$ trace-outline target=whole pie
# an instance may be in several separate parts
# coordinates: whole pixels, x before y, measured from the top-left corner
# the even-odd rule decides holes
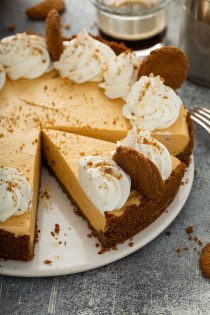
[[[33,259],[36,234],[36,218],[39,190],[41,157],[45,160],[79,212],[87,221],[104,248],[109,248],[131,237],[149,225],[164,211],[174,198],[179,188],[186,167],[189,163],[193,145],[193,130],[190,117],[177,93],[170,87],[165,85],[160,73],[140,75],[142,61],[133,52],[118,44],[105,42],[88,34],[85,30],[63,43],[63,51],[59,59],[52,62],[46,40],[38,35],[19,34],[2,39],[0,43],[0,210],[0,258],[22,260]],[[164,56],[164,50],[157,53]]]

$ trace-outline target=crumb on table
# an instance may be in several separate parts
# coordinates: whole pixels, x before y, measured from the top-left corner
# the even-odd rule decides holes
[[[52,263],[52,261],[48,259],[47,258],[44,262],[44,264],[49,265],[53,264]]]

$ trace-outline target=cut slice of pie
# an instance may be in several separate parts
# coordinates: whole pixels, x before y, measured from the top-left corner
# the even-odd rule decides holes
[[[33,258],[34,254],[34,246],[36,230],[36,219],[37,207],[40,179],[40,129],[33,129],[25,131],[16,130],[15,133],[2,130],[0,137],[0,145],[1,149],[0,160],[0,198],[1,202],[0,209],[0,258],[6,259],[25,260],[29,260]],[[16,207],[16,212],[9,217],[8,213],[12,210],[11,207]],[[27,199],[30,202],[26,203]]]
[[[171,157],[172,161],[172,173],[165,182],[165,188],[161,198],[156,198],[148,199],[141,195],[136,190],[131,190],[130,195],[123,207],[117,210],[107,211],[103,212],[96,208],[79,183],[78,176],[79,165],[82,158],[89,156],[94,156],[111,157],[116,149],[116,145],[112,143],[87,137],[59,131],[42,129],[43,149],[43,153],[48,165],[53,171],[55,175],[70,198],[77,208],[80,214],[85,218],[104,247],[111,247],[120,242],[122,242],[131,237],[146,227],[161,215],[174,198],[178,190],[184,173],[185,165],[176,158]]]

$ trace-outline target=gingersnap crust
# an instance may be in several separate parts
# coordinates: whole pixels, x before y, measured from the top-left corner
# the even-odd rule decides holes
[[[59,60],[64,48],[63,47],[63,41],[62,37],[61,26],[60,17],[57,10],[53,9],[48,13],[46,21],[46,37],[48,49],[51,57],[53,61],[55,61]]]
[[[159,171],[154,163],[138,152],[132,148],[119,146],[117,149],[113,157],[116,163],[131,177],[132,189],[136,190],[145,197],[153,199],[159,197],[163,193],[164,187],[164,182]]]
[[[0,258],[7,260],[8,259],[18,260],[23,261],[27,261],[32,259],[34,255],[33,247],[31,247],[30,238],[30,237],[26,235],[18,236],[17,237],[12,233],[2,230],[0,230]]]
[[[188,59],[185,53],[180,50],[179,48],[171,46],[167,46],[160,48],[153,51],[148,56],[143,59],[139,69],[138,75],[139,79],[142,76],[149,76],[152,72],[155,76],[160,75],[164,79],[164,83],[168,86],[174,89],[181,87],[186,77],[189,68],[189,64]]]
[[[59,12],[63,12],[65,9],[65,4],[64,0],[45,0],[41,2],[26,9],[26,13],[30,19],[37,20],[45,19],[50,11],[50,10],[54,9],[58,11]]]

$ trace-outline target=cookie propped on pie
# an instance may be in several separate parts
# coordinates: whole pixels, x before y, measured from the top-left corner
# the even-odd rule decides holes
[[[158,199],[163,195],[167,179],[169,178],[173,170],[180,162],[176,157],[171,156],[165,147],[155,139],[151,137],[151,133],[148,131],[138,130],[135,128],[129,132],[126,138],[119,143],[113,158],[116,162],[131,178],[132,188],[136,190],[146,198]],[[184,168],[184,164],[182,163]]]
[[[174,89],[180,88],[184,81],[186,77],[189,66],[189,62],[187,56],[179,48],[172,46],[166,46],[155,50],[151,52],[148,56],[144,58],[140,66],[138,74],[139,77],[144,76],[149,76],[152,72],[155,76],[159,75],[163,78],[166,85]]]
[[[127,147],[121,147],[121,146],[117,148],[116,152],[113,157],[117,164],[122,167],[125,172],[130,175],[132,184],[132,188],[139,192],[147,198],[156,198],[163,194],[164,186],[164,182],[161,177],[160,173],[157,168],[155,164],[146,158],[142,154],[131,148]]]

